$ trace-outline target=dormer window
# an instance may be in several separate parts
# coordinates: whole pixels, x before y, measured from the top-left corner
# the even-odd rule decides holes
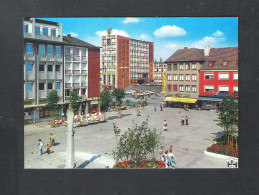
[[[215,63],[215,61],[209,61],[208,64],[209,67],[213,67]]]
[[[228,61],[227,60],[223,60],[222,63],[223,66],[227,66],[228,65]]]

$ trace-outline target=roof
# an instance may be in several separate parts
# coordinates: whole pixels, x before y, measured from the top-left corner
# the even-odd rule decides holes
[[[99,49],[101,47],[96,46],[81,40],[74,37],[71,37],[63,36],[63,40],[64,44],[73,45],[84,47],[91,48]]]
[[[203,49],[191,48],[189,49],[180,49],[178,50],[168,58],[165,62],[168,63],[180,62],[193,61],[203,61],[204,59]]]
[[[45,20],[39,19],[35,19],[35,22],[40,23],[53,25],[57,25],[58,27],[59,23]],[[25,17],[24,20],[26,21],[28,21],[32,18],[30,17]]]
[[[224,48],[212,48],[210,49],[210,53],[208,57],[205,57],[205,63],[202,65],[201,70],[237,70],[238,68],[238,47],[228,47]],[[213,67],[209,67],[208,65],[210,61],[214,61],[215,63]],[[228,61],[228,65],[226,66],[222,66],[222,62],[224,61],[226,60]]]

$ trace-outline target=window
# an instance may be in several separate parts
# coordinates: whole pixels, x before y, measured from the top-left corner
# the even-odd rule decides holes
[[[55,85],[56,83],[55,88],[56,89],[60,89],[60,86],[61,82],[56,82]]]
[[[39,83],[39,90],[44,90],[45,86],[44,88],[45,84],[46,83]]]
[[[65,96],[69,96],[70,94],[70,89],[66,89],[65,92]]]
[[[55,67],[55,71],[58,72],[60,72],[61,68],[61,65],[56,65]]]
[[[116,83],[115,79],[115,75],[112,76],[113,81],[113,85],[117,84]]]
[[[229,78],[229,73],[219,73],[219,80],[228,80]]]
[[[51,72],[53,71],[53,65],[48,65],[48,71]]]
[[[103,78],[103,83],[106,84],[106,75],[104,75]]]
[[[82,49],[82,56],[86,56],[86,49]]]
[[[172,64],[168,64],[167,66],[167,70],[170,71],[172,70]]]
[[[192,81],[197,81],[197,75],[196,74],[192,74]]]
[[[238,86],[234,86],[234,91],[238,92]]]
[[[47,47],[48,51],[48,55],[53,56],[53,46],[52,45],[48,45]]]
[[[219,86],[219,91],[222,92],[229,92],[229,86]]]
[[[39,67],[39,71],[44,71],[45,69],[45,65],[44,64],[40,64]]]
[[[234,80],[238,80],[238,73],[234,73]]]
[[[26,53],[33,53],[33,45],[31,44],[26,44]]]
[[[35,26],[35,33],[37,34],[41,34],[40,30],[40,26]]]
[[[197,86],[196,85],[192,85],[192,93],[196,93],[197,91]]]
[[[214,73],[205,73],[205,80],[214,80]]]
[[[53,89],[53,83],[48,83],[47,86],[48,88],[46,89]]]
[[[173,91],[177,91],[177,85],[173,85]]]
[[[179,80],[182,81],[184,80],[184,75],[182,74],[179,75]]]
[[[185,91],[188,92],[190,92],[190,85],[186,85],[185,87]]]
[[[205,86],[205,92],[212,93],[210,92],[214,92],[214,86]]]
[[[33,83],[29,82],[31,83],[26,83],[26,89],[27,91],[31,91],[32,89]]]
[[[27,63],[26,68],[27,73],[28,71],[32,71],[33,67],[33,64],[28,64]]]
[[[185,70],[190,70],[190,64],[185,64]]]
[[[173,75],[173,80],[176,81],[177,81],[178,77],[177,79],[178,75],[176,74]]]
[[[197,66],[195,62],[193,65],[192,63],[192,70],[196,70],[197,68]]]
[[[177,71],[178,69],[178,64],[174,64],[173,70]]]
[[[171,91],[171,85],[167,85],[167,91]]]
[[[190,75],[188,74],[185,75],[185,80],[188,81],[190,81]]]
[[[69,55],[70,53],[71,55],[71,48],[65,48],[65,53]]]
[[[43,27],[43,35],[49,36],[48,35],[48,27]]]
[[[51,36],[56,37],[56,29],[54,28],[52,29],[51,30]]]
[[[172,80],[172,76],[173,75],[169,74],[167,76],[167,81],[171,81]]]
[[[79,55],[79,50],[80,49],[76,48],[74,50],[74,55]]]
[[[86,93],[86,89],[81,89],[81,95],[85,95]]]
[[[75,70],[79,70],[79,63],[74,63],[73,66],[74,71]]]
[[[184,65],[182,64],[179,65],[179,70],[184,70]]]
[[[215,63],[215,61],[209,61],[208,64],[209,67],[213,67]]]
[[[41,45],[40,43],[39,48],[39,53],[41,54],[45,54],[45,45]]]
[[[223,60],[222,63],[223,66],[227,66],[228,65],[228,61],[227,60]]]
[[[24,24],[24,32],[27,33],[28,33],[28,24]]]
[[[56,46],[56,54],[62,55],[61,54],[61,47],[60,46]]]
[[[183,85],[179,85],[179,90],[180,92],[184,92],[184,86]]]

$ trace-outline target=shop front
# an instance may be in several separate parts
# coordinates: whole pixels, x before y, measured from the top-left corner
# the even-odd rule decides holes
[[[195,108],[197,100],[198,99],[190,98],[170,97],[166,97],[164,100],[165,103],[166,101],[166,106],[169,107],[185,108],[189,109],[187,108]]]
[[[223,100],[223,98],[221,97],[198,97],[198,99],[200,106],[202,110],[214,110],[218,109],[220,104]],[[238,101],[239,100],[235,100],[236,104]]]

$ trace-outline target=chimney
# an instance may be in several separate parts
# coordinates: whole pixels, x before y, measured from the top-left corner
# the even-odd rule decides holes
[[[67,37],[70,38],[71,38],[71,34],[67,34]]]
[[[184,47],[185,50],[189,48],[188,47]]]
[[[209,45],[205,47],[204,52],[204,56],[209,56],[210,52],[210,46]]]

